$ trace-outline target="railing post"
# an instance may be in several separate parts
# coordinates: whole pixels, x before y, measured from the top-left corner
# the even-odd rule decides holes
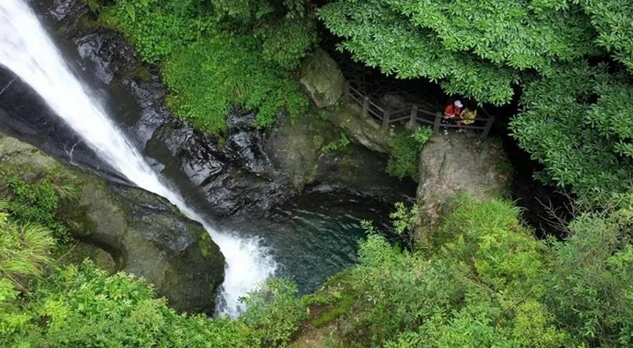
[[[382,125],[382,131],[385,131],[385,133],[388,129],[389,122],[390,116],[390,112],[389,110],[385,110],[383,114]]]
[[[350,99],[350,83],[349,81],[345,81],[344,88],[344,94],[346,101],[349,101]]]
[[[416,123],[417,114],[418,110],[418,106],[417,105],[413,105],[411,112],[409,121],[407,125],[408,129],[415,129]]]
[[[411,112],[410,118],[409,122],[413,124],[416,120],[418,111],[418,105],[413,105]]]
[[[369,99],[367,96],[364,96],[363,100],[362,109],[362,116],[366,118],[368,117]]]
[[[491,115],[488,119],[482,134],[482,137],[487,137],[489,133],[494,122],[494,117],[492,116]]]
[[[436,112],[433,129],[434,134],[439,134],[440,123],[441,121],[442,115],[440,112]]]

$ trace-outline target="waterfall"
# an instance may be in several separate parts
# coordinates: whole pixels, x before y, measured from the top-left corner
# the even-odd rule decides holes
[[[55,113],[71,126],[100,157],[132,182],[144,189],[166,198],[190,218],[203,224],[213,239],[219,246],[226,259],[225,278],[219,296],[217,313],[235,318],[244,310],[239,299],[275,272],[276,265],[269,251],[263,247],[257,238],[242,239],[233,234],[223,231],[215,231],[195,212],[187,206],[180,194],[163,183],[159,177],[146,162],[140,153],[110,119],[100,104],[72,73],[60,53],[39,22],[32,10],[21,0],[0,0],[0,63],[18,76],[38,93]]]

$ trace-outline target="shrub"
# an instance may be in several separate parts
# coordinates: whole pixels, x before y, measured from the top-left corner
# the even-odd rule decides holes
[[[231,2],[214,2],[212,6],[199,1],[116,0],[114,5],[106,6],[101,13],[101,22],[120,29],[136,46],[144,62],[162,65],[166,84],[169,88],[168,105],[177,116],[190,120],[197,129],[214,133],[224,131],[226,118],[232,106],[239,106],[258,112],[256,119],[257,127],[271,126],[279,112],[285,111],[293,117],[303,115],[307,110],[308,104],[291,72],[299,63],[309,47],[315,42],[314,18],[298,16],[306,11],[301,7],[290,12],[294,15],[278,18],[273,6],[264,2],[249,2],[237,5]]]
[[[219,33],[214,37],[191,44],[184,50],[178,51],[165,62],[165,81],[172,92],[167,103],[177,115],[189,119],[199,129],[211,132],[217,132],[225,129],[225,120],[232,105],[239,105],[250,110],[257,110],[256,125],[262,128],[271,125],[279,112],[285,110],[292,116],[297,117],[305,113],[309,104],[301,92],[298,84],[288,73],[277,71],[265,62],[257,50],[257,42],[253,37],[231,35]]]
[[[339,151],[340,151],[346,147],[351,143],[349,139],[345,134],[341,134],[341,136],[336,140],[330,142],[322,146],[321,149],[322,152]]]
[[[11,217],[24,224],[32,224],[44,226],[52,231],[55,238],[61,243],[69,242],[72,238],[67,227],[60,221],[56,217],[59,199],[74,197],[73,188],[53,184],[46,180],[34,183],[27,183],[21,179],[17,178],[10,178],[6,180],[8,186],[13,192],[13,198],[7,203],[7,211]]]
[[[432,129],[425,127],[417,129],[414,133],[400,133],[393,137],[390,142],[391,149],[390,156],[387,167],[387,174],[397,177],[401,179],[407,176],[414,176],[417,172],[418,160],[419,154],[425,143],[429,140],[432,135]]]
[[[272,278],[261,289],[254,292],[244,299],[245,304],[248,306],[248,310],[241,316],[240,321],[252,329],[261,346],[267,347],[276,346],[284,346],[290,342],[291,335],[298,329],[300,322],[307,317],[307,310],[301,299],[296,296],[297,288],[295,284],[285,279],[278,279]]]
[[[0,343],[4,346],[67,347],[153,347],[251,347],[246,336],[242,334],[234,323],[226,319],[209,319],[202,316],[191,316],[179,315],[169,308],[164,299],[153,299],[154,292],[151,286],[144,282],[123,274],[109,275],[104,271],[97,269],[90,261],[85,261],[80,267],[69,266],[38,282],[36,291],[30,295],[28,305],[21,308],[21,314],[30,317],[13,334],[0,337]]]

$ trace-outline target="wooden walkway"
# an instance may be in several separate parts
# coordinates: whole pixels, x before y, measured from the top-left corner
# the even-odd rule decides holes
[[[404,109],[398,110],[392,110],[384,108],[373,102],[367,96],[362,94],[359,90],[351,86],[346,80],[344,93],[347,100],[357,102],[362,108],[362,113],[364,117],[371,116],[381,122],[383,131],[388,130],[389,125],[396,122],[407,121],[411,124],[416,124],[416,122],[432,126],[435,134],[439,133],[441,128],[459,128],[482,131],[481,137],[487,137],[494,122],[494,117],[487,114],[485,110],[478,108],[478,115],[482,112],[486,117],[476,117],[475,122],[469,125],[443,124],[441,122],[444,117],[442,112],[426,110],[418,105],[413,105]]]

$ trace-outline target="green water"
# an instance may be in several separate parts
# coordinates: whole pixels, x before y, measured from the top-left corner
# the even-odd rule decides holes
[[[290,278],[296,282],[302,294],[314,291],[331,276],[358,262],[359,242],[366,238],[367,234],[361,227],[361,220],[371,220],[384,229],[388,228],[384,223],[387,210],[380,206],[369,206],[349,197],[337,197],[326,195],[309,195],[290,205],[274,209],[270,217],[256,221],[251,221],[240,228],[240,234],[258,234],[271,250],[279,266],[276,275]]]

